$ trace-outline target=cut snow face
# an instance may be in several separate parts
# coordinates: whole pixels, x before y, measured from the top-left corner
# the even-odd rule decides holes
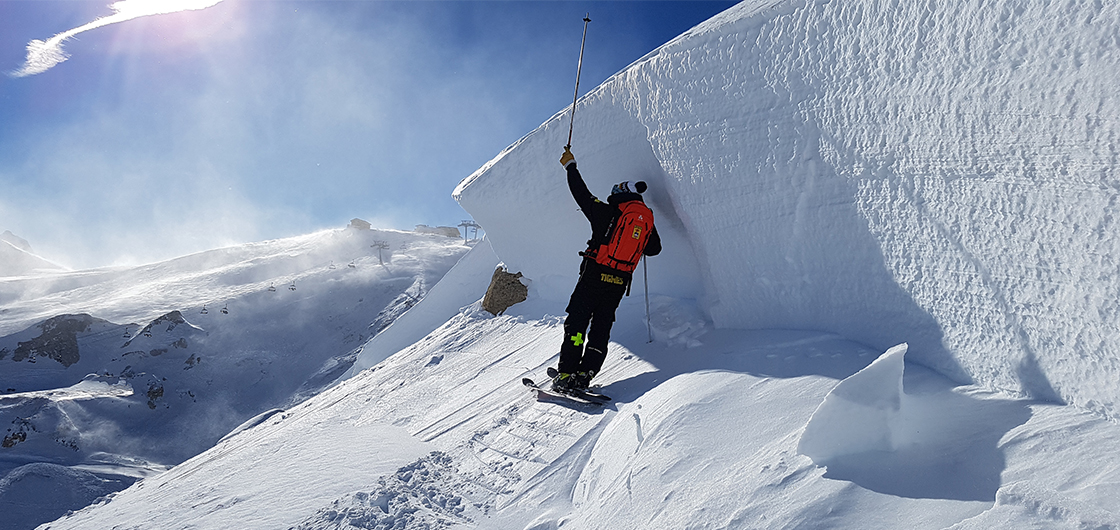
[[[798,451],[812,458],[819,464],[823,464],[835,456],[872,451],[891,452],[904,445],[897,432],[902,414],[904,358],[907,348],[904,344],[890,349],[869,366],[843,381],[832,390],[809,422],[798,446]]]
[[[652,292],[697,300],[717,328],[825,329],[881,349],[907,342],[910,358],[962,383],[973,382],[1055,402],[1065,401],[1114,417],[1120,414],[1120,336],[1113,331],[1120,318],[1120,243],[1116,137],[1120,136],[1120,99],[1113,97],[1120,61],[1114,38],[1120,11],[1102,3],[1079,3],[1056,10],[1037,2],[972,3],[798,2],[747,1],[741,3],[647,55],[579,100],[572,151],[591,190],[602,198],[620,180],[644,180],[666,251],[648,261]],[[561,305],[574,282],[588,227],[569,195],[558,159],[566,141],[570,115],[565,109],[460,183],[454,195],[483,227],[500,259]]]

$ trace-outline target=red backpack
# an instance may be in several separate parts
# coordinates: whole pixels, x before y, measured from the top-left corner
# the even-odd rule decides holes
[[[621,214],[615,221],[609,233],[608,242],[600,246],[595,256],[595,262],[625,272],[631,272],[636,268],[648,239],[649,234],[654,224],[653,212],[639,199],[618,204]]]

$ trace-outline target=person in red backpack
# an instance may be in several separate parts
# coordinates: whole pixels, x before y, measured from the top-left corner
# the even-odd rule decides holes
[[[577,168],[574,156],[566,147],[560,161],[566,170],[569,188],[578,206],[591,224],[592,235],[587,250],[583,251],[579,278],[566,308],[568,315],[564,323],[564,340],[552,389],[564,392],[586,390],[605,361],[611,328],[615,319],[615,312],[632,279],[632,273],[641,257],[658,255],[661,250],[661,241],[654,225],[652,212],[645,205],[641,195],[647,188],[644,182],[622,182],[614,186],[606,204],[591,193]]]

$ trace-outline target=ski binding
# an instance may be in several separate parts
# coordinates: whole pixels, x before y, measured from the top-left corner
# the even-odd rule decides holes
[[[598,394],[585,393],[577,391],[568,393],[564,393],[544,388],[538,385],[531,379],[527,378],[523,378],[522,383],[536,394],[538,401],[565,401],[594,406],[600,406],[611,400],[609,397]]]

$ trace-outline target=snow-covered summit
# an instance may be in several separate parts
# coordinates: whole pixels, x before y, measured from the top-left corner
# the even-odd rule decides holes
[[[30,244],[24,239],[17,236],[7,229],[0,236],[0,241],[4,241],[21,250],[28,252],[32,252]]]
[[[0,236],[0,277],[19,276],[38,273],[46,271],[51,272],[64,270],[63,267],[37,255],[33,251],[31,245],[24,239],[17,236],[10,231],[5,230]]]
[[[659,48],[582,98],[575,116],[574,154],[593,192],[605,195],[614,181],[644,179],[661,233],[667,235],[665,255],[649,260],[651,291],[697,299],[717,327],[818,329],[838,333],[881,349],[907,341],[911,358],[953,378],[1050,400],[1061,400],[1115,417],[1120,416],[1120,333],[1120,292],[1118,219],[1120,108],[1115,95],[1120,8],[1101,3],[975,2],[935,1],[922,3],[858,1],[746,1]],[[486,231],[499,258],[537,283],[541,295],[561,300],[572,281],[587,228],[569,198],[557,159],[566,140],[569,113],[561,112],[462,182],[454,194]]]

